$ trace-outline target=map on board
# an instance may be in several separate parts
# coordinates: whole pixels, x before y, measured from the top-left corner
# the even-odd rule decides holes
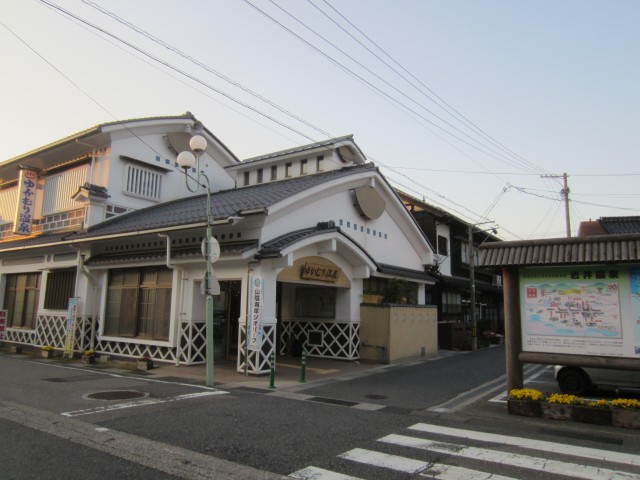
[[[629,271],[630,277],[631,308],[632,310],[635,340],[635,351],[636,355],[640,355],[640,270],[633,269]]]
[[[524,326],[528,335],[598,338],[622,338],[621,320],[618,285],[617,281],[596,280],[589,282],[570,282],[526,284],[524,299]]]

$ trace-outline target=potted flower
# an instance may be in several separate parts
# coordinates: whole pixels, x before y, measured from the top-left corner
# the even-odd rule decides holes
[[[95,352],[93,349],[89,349],[84,351],[82,355],[81,360],[83,363],[94,364],[95,362]]]
[[[573,412],[573,416],[574,420],[585,423],[601,425],[611,425],[612,421],[612,415],[611,406],[608,401],[603,399],[595,400],[578,399],[578,402],[574,405]]]
[[[546,397],[545,401],[541,402],[541,413],[543,418],[546,418],[560,420],[568,420],[573,418],[573,413],[574,405],[579,401],[578,397],[574,395],[554,393]]]
[[[509,392],[508,401],[508,410],[509,414],[536,417],[541,417],[541,402],[545,397],[543,393],[537,390],[526,388],[521,389],[513,389]]]
[[[41,350],[41,354],[42,358],[53,358],[54,354],[54,350],[52,346],[50,345],[44,345]]]
[[[615,426],[626,428],[640,429],[640,399],[615,399],[611,401],[612,423]]]
[[[138,358],[136,364],[136,368],[137,370],[146,371],[151,369],[154,367],[153,362],[153,361],[150,357],[146,356],[141,356],[143,357]]]

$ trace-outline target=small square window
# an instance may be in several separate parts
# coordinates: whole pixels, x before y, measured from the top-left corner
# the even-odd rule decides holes
[[[273,181],[277,180],[277,173],[278,169],[277,165],[275,165],[271,167],[271,180]]]
[[[300,163],[300,175],[306,175],[308,172],[307,165],[307,161],[306,159],[302,159]]]
[[[316,170],[317,172],[321,172],[324,171],[324,156],[318,156],[316,160]]]
[[[244,172],[244,186],[245,186],[249,185],[250,181],[250,172],[246,171],[248,172]]]
[[[291,162],[287,162],[285,165],[285,177],[289,178],[290,177],[292,176],[292,164]]]
[[[262,183],[263,181],[263,169],[261,168],[257,170],[257,183]]]

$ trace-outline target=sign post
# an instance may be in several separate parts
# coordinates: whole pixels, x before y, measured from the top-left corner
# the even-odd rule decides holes
[[[73,358],[73,354],[75,341],[75,333],[77,322],[77,311],[79,298],[75,297],[69,298],[66,327],[66,331],[63,355],[63,358],[69,355],[69,358]]]

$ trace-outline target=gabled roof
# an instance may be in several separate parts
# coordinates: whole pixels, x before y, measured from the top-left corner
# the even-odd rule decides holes
[[[211,194],[211,207],[213,220],[226,219],[233,216],[240,216],[250,211],[266,210],[273,205],[287,198],[306,190],[342,177],[377,171],[373,165],[358,165],[324,173],[311,175],[246,187],[232,189]],[[207,201],[206,194],[177,200],[130,212],[111,219],[89,228],[85,233],[77,233],[67,238],[75,240],[133,232],[137,232],[206,223],[207,219]]]
[[[640,261],[640,234],[630,234],[628,235],[609,235],[586,237],[582,238],[578,237],[529,241],[497,242],[483,245],[479,250],[480,254],[479,266],[490,267],[545,266],[562,265],[636,263]]]
[[[244,160],[242,162],[239,166],[247,165],[249,163],[270,159],[293,154],[302,153],[311,150],[330,147],[345,142],[349,142],[356,148],[358,153],[364,158],[366,157],[353,140],[353,135],[346,135],[344,136],[338,137],[319,142],[304,145],[255,157]]]
[[[600,217],[599,222],[608,234],[623,234],[640,233],[640,216],[627,216],[625,217]]]

